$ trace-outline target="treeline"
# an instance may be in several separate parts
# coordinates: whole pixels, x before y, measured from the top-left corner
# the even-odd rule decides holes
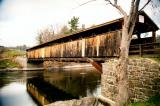
[[[10,47],[6,47],[9,49],[14,49],[26,51],[26,49],[30,48],[25,45],[18,45],[20,46]]]
[[[70,34],[80,29],[85,29],[85,25],[83,24],[81,28],[79,28],[79,17],[76,17],[74,15],[68,23],[68,25],[65,25],[61,27],[59,31],[55,33],[55,31],[53,27],[53,26],[48,27],[39,31],[38,34],[38,36],[36,38],[38,44],[43,44],[43,43],[51,41],[55,36],[63,35],[68,34]]]

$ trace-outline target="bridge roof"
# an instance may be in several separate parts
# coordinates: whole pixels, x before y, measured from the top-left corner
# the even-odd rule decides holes
[[[46,46],[52,45],[53,44],[65,42],[77,39],[81,39],[87,37],[95,36],[95,35],[109,32],[119,30],[123,29],[122,28],[123,17],[118,19],[107,22],[105,22],[105,23],[90,27],[91,28],[87,28],[85,29],[79,30],[73,33],[64,35],[55,36],[54,39],[48,42],[32,47],[28,49],[27,50],[27,51],[39,48]],[[134,30],[134,34],[139,33],[143,33],[153,31],[155,31],[159,29],[157,25],[153,22],[146,13],[142,11],[141,13],[140,11],[140,15],[144,16],[144,24],[143,22],[139,22],[139,17],[137,20],[136,25]]]

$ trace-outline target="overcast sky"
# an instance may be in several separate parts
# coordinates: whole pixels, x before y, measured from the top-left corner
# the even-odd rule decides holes
[[[9,46],[14,46],[26,44],[28,46],[32,46],[36,45],[36,38],[38,31],[51,25],[52,25],[55,30],[56,30],[60,27],[67,24],[71,17],[76,16],[80,18],[79,20],[80,22],[79,26],[83,25],[84,23],[86,27],[88,27],[94,24],[95,25],[99,24],[121,17],[117,10],[110,6],[105,4],[107,3],[103,0],[97,0],[95,1],[79,7],[79,5],[84,3],[87,1],[91,1],[89,0],[0,0],[1,1],[2,1],[0,5],[0,45]],[[121,0],[121,5],[123,5],[123,8],[127,10],[127,6],[129,5],[128,0]],[[150,11],[149,9],[148,14],[149,14],[153,16],[151,9]],[[155,18],[156,23],[158,22]]]

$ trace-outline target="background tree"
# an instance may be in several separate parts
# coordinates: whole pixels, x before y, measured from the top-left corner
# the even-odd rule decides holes
[[[81,29],[84,30],[85,28],[85,24],[82,24],[82,25]]]
[[[24,44],[25,45],[20,45],[15,47],[15,49],[24,50],[25,51],[28,47]]]
[[[36,39],[39,45],[40,44],[53,40],[51,39],[53,39],[55,34],[52,26],[46,28],[42,30],[40,30],[40,33],[39,31],[38,35]]]
[[[128,66],[128,62],[129,48],[132,37],[132,36],[136,21],[140,12],[141,11],[152,1],[150,0],[142,1],[145,2],[143,6],[140,8],[139,9],[140,1],[142,0],[130,0],[131,4],[129,14],[127,14],[127,13],[118,3],[119,0],[105,0],[106,2],[114,7],[123,15],[124,19],[122,30],[122,37],[120,45],[120,52],[119,61],[116,67],[117,67],[116,74],[117,78],[117,85],[118,83],[117,91],[116,106],[122,106],[128,101],[129,97],[129,91],[128,76],[128,72],[127,68]]]
[[[56,34],[59,35],[69,34],[70,32],[69,28],[65,25],[63,26],[62,27],[58,33]]]
[[[78,30],[78,26],[79,22],[78,24],[79,18],[80,17],[77,17],[73,16],[73,17],[68,23],[70,26],[70,31],[71,33],[77,30]]]

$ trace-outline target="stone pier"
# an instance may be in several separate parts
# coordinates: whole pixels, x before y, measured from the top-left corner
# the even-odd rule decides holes
[[[135,102],[138,101],[142,101],[147,99],[157,94],[160,94],[160,64],[153,60],[145,58],[137,58],[139,59],[131,58],[133,59],[129,59],[128,72],[129,84],[130,100]],[[113,101],[115,101],[116,96],[117,92],[117,88],[116,77],[115,70],[116,72],[116,67],[115,67],[118,62],[118,60],[116,59],[111,59],[103,63],[103,72],[101,82],[102,90],[102,95],[107,98]]]

